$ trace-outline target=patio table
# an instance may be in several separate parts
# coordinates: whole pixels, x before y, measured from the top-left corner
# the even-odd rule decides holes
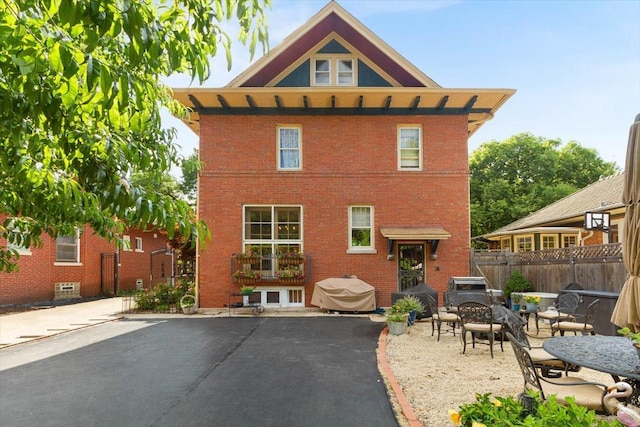
[[[550,354],[573,365],[581,366],[610,374],[617,383],[621,377],[640,380],[640,359],[635,349],[629,339],[624,337],[593,335],[578,335],[574,336],[555,337],[548,339],[543,343],[543,348]]]

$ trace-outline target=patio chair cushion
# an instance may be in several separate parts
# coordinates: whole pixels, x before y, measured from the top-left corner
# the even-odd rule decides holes
[[[548,367],[556,367],[562,370],[564,370],[566,366],[566,363],[556,358],[541,348],[532,348],[527,350],[533,361],[535,365],[543,364]]]
[[[575,332],[586,331],[593,331],[593,325],[588,323],[586,324],[583,322],[561,321],[555,325],[556,330]]]
[[[576,403],[599,412],[607,412],[602,403],[603,395],[603,389],[593,384],[589,384],[583,379],[576,377],[561,377],[553,380],[554,383],[565,384],[586,383],[582,385],[557,385],[543,381],[542,384],[544,392],[547,396],[552,394],[556,395],[560,403],[566,404],[566,397],[571,396],[576,398]]]
[[[439,320],[443,322],[459,322],[459,317],[457,314],[453,313],[441,312],[437,312],[439,313],[432,314],[432,316],[435,320]]]
[[[492,331],[495,332],[500,332],[502,329],[502,324],[494,324],[492,325],[488,323],[466,323],[464,326],[466,330],[473,332],[480,332],[487,333]]]
[[[560,312],[553,310],[549,310],[542,312],[538,312],[537,315],[539,318],[547,320],[556,320],[559,318],[571,318],[572,316],[571,314],[567,313]]]

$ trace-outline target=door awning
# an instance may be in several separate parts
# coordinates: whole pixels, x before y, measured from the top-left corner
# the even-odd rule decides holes
[[[444,240],[452,236],[449,232],[438,226],[381,226],[380,229],[381,234],[391,240]]]

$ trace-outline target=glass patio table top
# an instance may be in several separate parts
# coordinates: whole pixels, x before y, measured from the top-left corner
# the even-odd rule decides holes
[[[640,358],[630,340],[624,337],[593,335],[578,335],[574,336],[555,337],[547,339],[543,344],[544,350],[561,360],[580,366],[611,374],[615,378],[628,378],[640,380]]]

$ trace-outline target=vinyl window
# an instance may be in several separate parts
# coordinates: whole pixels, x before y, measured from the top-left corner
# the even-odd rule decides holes
[[[370,251],[374,249],[373,232],[373,207],[369,206],[351,206],[349,210],[349,251],[355,252]]]
[[[280,126],[277,133],[278,145],[278,170],[301,170],[301,127],[285,126]]]
[[[400,170],[422,170],[422,133],[420,127],[406,126],[398,127],[398,166]]]

